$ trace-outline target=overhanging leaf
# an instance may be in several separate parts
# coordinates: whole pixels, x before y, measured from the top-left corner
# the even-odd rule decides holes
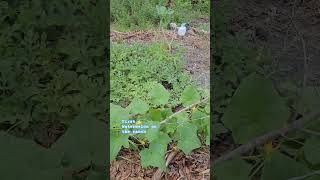
[[[247,142],[253,138],[266,133],[272,130],[282,127],[285,123],[289,116],[289,111],[285,104],[285,103],[273,88],[272,83],[268,80],[256,74],[252,74],[245,79],[236,91],[223,117],[223,121],[227,128],[231,129],[234,138],[237,143],[243,144]]]
[[[74,119],[70,127],[67,131],[58,141],[52,148],[62,156],[68,161],[69,167],[75,169],[88,166],[92,163],[100,165],[104,165],[109,162],[107,162],[107,153],[106,153],[108,149],[106,137],[108,137],[107,132],[107,127],[105,123],[99,121],[93,116],[86,113],[81,113]]]

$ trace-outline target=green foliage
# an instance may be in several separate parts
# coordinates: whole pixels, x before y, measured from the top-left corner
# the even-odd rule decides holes
[[[320,164],[320,158],[318,154],[320,150],[320,139],[318,138],[313,137],[306,140],[308,141],[305,142],[305,146],[303,147],[306,159],[307,160],[311,163],[314,164]]]
[[[287,179],[295,177],[304,175],[308,172],[307,168],[301,163],[297,162],[294,160],[278,152],[277,152],[273,154],[272,153],[271,159],[267,160],[264,167],[263,171],[262,180],[266,180],[270,179],[279,180]],[[283,169],[285,166],[285,172]]]
[[[264,78],[256,74],[253,74],[246,78],[245,78],[236,91],[232,98],[230,103],[227,108],[222,120],[228,129],[229,128],[231,130],[234,138],[237,143],[245,144],[245,143],[258,136],[260,136],[272,130],[281,128],[286,122],[289,117],[289,110],[286,106],[284,100],[279,97],[279,96],[273,88],[272,83]]]
[[[176,135],[176,137],[178,141],[178,148],[182,150],[186,155],[189,155],[192,150],[200,147],[201,145],[201,143],[198,137],[197,136],[197,127],[193,124],[186,122],[185,122],[177,128]]]
[[[284,127],[293,120],[290,116],[294,112],[304,115],[318,110],[320,99],[318,87],[305,87],[301,89],[302,82],[294,82],[288,78],[284,79],[278,74],[279,70],[272,66],[270,61],[267,56],[263,53],[263,49],[257,48],[253,45],[249,43],[250,37],[246,34],[238,32],[230,33],[230,29],[229,25],[232,18],[237,9],[234,9],[234,2],[229,0],[218,1],[213,13],[214,19],[214,56],[213,89],[213,100],[215,109],[213,109],[213,122],[212,129],[215,141],[223,140],[224,134],[229,133],[233,138],[236,144],[244,144],[252,141],[256,138],[277,129]],[[305,134],[294,132],[275,140],[272,140],[262,147],[257,147],[245,157],[238,157],[221,163],[214,167],[214,174],[217,179],[261,179],[265,180],[269,179],[282,180],[304,175],[313,171],[319,170],[319,158],[316,158],[319,151],[319,137],[313,135],[311,136]],[[315,134],[320,130],[319,122],[315,121],[306,125],[310,129],[314,130]],[[319,177],[314,176],[309,179],[316,179]]]
[[[160,169],[165,170],[165,157],[167,149],[167,145],[170,141],[169,135],[163,134],[160,136],[150,144],[149,148],[147,149],[142,150],[140,153],[142,165],[142,167],[146,167],[150,166],[162,168]]]
[[[242,158],[237,157],[237,158],[230,160],[229,160],[222,164],[217,166],[213,167],[213,173],[218,179],[219,180],[235,180],[233,179],[242,180],[247,180],[249,179],[250,167],[246,162],[241,159]]]
[[[131,103],[128,107],[124,108],[120,106],[112,104],[110,105],[111,111],[111,122],[114,128],[111,131],[111,161],[115,158],[121,147],[128,147],[128,141],[134,143],[130,140],[129,136],[140,141],[148,142],[150,147],[142,149],[140,153],[142,165],[144,167],[152,166],[164,169],[165,167],[165,155],[167,151],[167,147],[168,143],[177,142],[177,147],[183,151],[187,155],[193,150],[200,147],[203,143],[209,145],[208,137],[211,135],[209,130],[210,124],[209,115],[208,102],[204,102],[197,107],[194,111],[189,109],[171,117],[172,113],[172,109],[166,107],[174,107],[168,99],[169,91],[165,89],[160,83],[154,85],[151,91],[152,92],[147,95],[152,97],[150,101],[139,100],[138,104],[136,100],[132,101],[136,109],[144,109],[139,113],[127,114],[128,112],[132,112],[132,108]],[[146,129],[146,133],[136,134],[121,134],[120,131],[124,129],[121,126],[121,120],[127,120],[129,116],[136,121],[136,125],[153,125],[157,127]],[[192,99],[193,94],[187,93],[183,95],[186,99]],[[144,108],[154,103],[161,106],[154,108]],[[191,89],[195,94],[199,93],[197,89]],[[199,96],[199,100],[203,98]]]
[[[184,106],[187,106],[192,104],[195,103],[200,100],[200,95],[197,91],[193,86],[187,86],[183,92],[182,93],[181,99],[180,100]]]
[[[157,83],[161,83],[169,85],[166,89],[170,91],[170,100],[174,105],[178,103],[178,99],[184,87],[191,82],[190,78],[183,72],[182,65],[182,51],[179,51],[175,54],[169,53],[165,44],[159,43],[155,43],[150,46],[146,45],[147,44],[136,43],[132,45],[112,43],[111,54],[110,72],[111,88],[111,102],[118,103],[127,103],[136,98],[146,101],[152,100],[153,96],[148,99],[147,93],[159,93],[163,97],[159,99],[155,99],[154,105],[166,104],[168,93],[164,93],[155,91],[156,92],[151,91],[153,86]]]
[[[107,132],[106,124],[101,121],[105,120],[106,108],[106,69],[107,29],[106,22],[107,16],[106,1],[101,0],[93,1],[71,1],[59,0],[53,1],[31,0],[29,1],[0,1],[0,8],[0,120],[0,124],[9,124],[12,129],[28,128],[30,124],[36,124],[41,121],[62,122],[68,126],[68,130],[51,149],[45,149],[29,140],[24,140],[1,133],[1,172],[0,179],[61,179],[66,170],[77,170],[88,167],[94,163],[101,165],[106,165],[106,144],[105,139]]]
[[[170,93],[160,84],[156,84],[151,90],[149,93],[149,95],[151,99],[151,103],[155,105],[162,105],[167,104],[170,96]]]
[[[209,16],[210,8],[210,0],[204,0],[200,3],[192,5],[190,0],[181,0],[175,1],[176,6],[171,9],[167,9],[165,6],[167,1],[163,0],[127,0],[123,1],[115,0],[111,0],[111,22],[114,29],[126,31],[140,29],[147,29],[157,27],[159,26],[162,27],[166,26],[168,22],[172,20],[174,22],[179,23],[183,22],[187,22],[193,19],[204,16],[207,17]]]

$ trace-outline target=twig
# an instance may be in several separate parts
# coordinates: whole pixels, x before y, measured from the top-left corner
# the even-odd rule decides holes
[[[319,136],[320,136],[320,132],[317,132],[312,130],[306,129],[302,129],[303,132],[314,135]]]
[[[213,161],[213,166],[230,159],[237,155],[239,155],[247,152],[253,149],[258,146],[263,144],[271,140],[283,135],[300,129],[303,128],[304,124],[305,124],[313,120],[319,120],[320,118],[320,111],[315,112],[311,113],[304,118],[294,121],[290,124],[287,126],[277,130],[270,132],[259,137],[254,139],[246,144],[242,145],[230,152],[218,158]]]
[[[315,175],[320,175],[320,170],[312,172],[311,172],[302,176],[291,178],[287,180],[302,180]]]
[[[302,46],[303,50],[304,64],[303,83],[303,85],[300,96],[300,100],[296,101],[298,102],[296,103],[301,103],[307,84],[308,75],[307,77],[308,70],[308,66],[306,50],[305,40],[304,40],[303,36],[298,29],[298,28],[294,22],[293,18],[295,15],[295,8],[296,0],[294,2],[294,4],[292,10],[292,16],[290,16],[290,19],[293,26],[297,34],[300,39]],[[298,112],[296,111],[294,115],[295,118]],[[300,104],[296,104],[298,105]],[[304,110],[303,111],[304,113]]]
[[[170,119],[179,114],[195,106],[204,102],[210,98],[208,97],[205,98],[199,101],[184,108],[178,111],[171,115],[167,118],[164,120],[160,122],[160,124],[164,124],[165,123]]]

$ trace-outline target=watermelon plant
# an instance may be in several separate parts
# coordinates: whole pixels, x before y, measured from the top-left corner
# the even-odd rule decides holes
[[[140,151],[142,167],[146,167],[150,166],[159,168],[165,171],[165,156],[168,149],[168,144],[173,144],[185,154],[188,155],[191,151],[204,145],[210,145],[210,131],[209,116],[210,112],[209,103],[209,96],[201,96],[198,90],[192,85],[187,86],[183,91],[179,99],[180,104],[182,105],[180,110],[173,112],[169,101],[170,93],[161,84],[157,83],[152,88],[148,94],[150,100],[149,102],[138,98],[133,99],[127,107],[122,107],[115,104],[110,104],[110,121],[111,132],[110,143],[111,141],[110,161],[114,160],[122,147],[127,148],[134,148],[138,146],[136,150]],[[152,128],[146,129],[146,133],[133,134],[135,133],[127,134],[122,133],[121,122],[123,120],[127,120],[131,119],[135,120],[135,125],[146,125],[156,127]]]

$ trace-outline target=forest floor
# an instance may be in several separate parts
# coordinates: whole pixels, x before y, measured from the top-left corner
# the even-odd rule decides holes
[[[177,36],[176,32],[168,30],[152,30],[128,32],[123,32],[111,31],[110,38],[112,42],[132,43],[137,42],[149,43],[162,41],[179,43],[185,48],[184,63],[184,69],[186,73],[190,74],[193,80],[201,87],[209,89],[210,85],[210,28],[209,19],[197,19],[189,23],[191,27],[186,37],[182,39]],[[118,180],[132,180],[165,179],[176,180],[180,179],[205,180],[210,179],[209,173],[210,165],[210,150],[208,146],[204,146],[204,147],[194,150],[190,155],[186,156],[180,151],[173,153],[174,152],[170,146],[167,156],[167,171],[164,173],[157,172],[157,168],[147,168],[145,169],[141,167],[140,158],[138,152],[127,149],[122,149],[119,153],[117,159],[112,162],[110,170],[111,179]],[[173,158],[169,159],[170,153]]]

